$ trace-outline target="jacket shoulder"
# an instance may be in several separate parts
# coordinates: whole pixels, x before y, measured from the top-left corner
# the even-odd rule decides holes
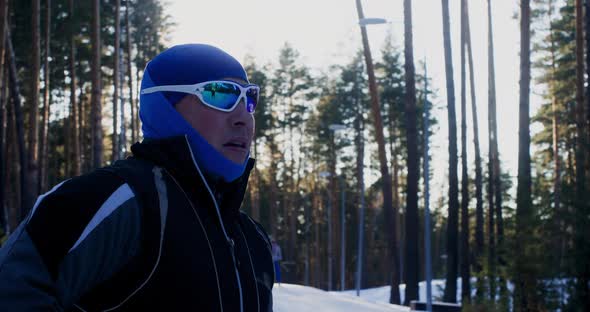
[[[120,206],[135,196],[124,180],[107,172],[96,170],[87,174],[69,179],[57,185],[51,190],[38,198],[26,222],[26,230],[41,255],[49,271],[53,275],[57,274],[58,266],[62,259],[76,243],[94,220],[100,221],[100,214],[109,215]]]

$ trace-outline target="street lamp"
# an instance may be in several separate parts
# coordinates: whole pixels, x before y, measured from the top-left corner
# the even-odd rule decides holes
[[[364,53],[367,70],[369,85],[369,91],[371,99],[371,110],[373,114],[373,119],[375,130],[375,135],[378,147],[379,159],[380,166],[383,184],[382,186],[384,202],[384,209],[392,209],[392,194],[390,178],[387,167],[383,129],[379,103],[379,98],[376,81],[366,28],[366,25],[370,25],[387,23],[386,19],[376,18],[365,18],[360,0],[356,0],[356,4],[363,45],[363,49]],[[356,289],[357,296],[360,296],[360,291],[362,268],[362,256],[364,205],[363,203],[360,210],[359,231],[359,256],[358,254]],[[391,238],[394,241],[398,240],[394,231]],[[399,283],[399,276],[397,276],[398,280],[393,279],[395,283]]]
[[[385,19],[381,18],[362,18],[360,19],[359,20],[359,25],[365,27],[363,26],[370,25],[385,24],[389,22]]]

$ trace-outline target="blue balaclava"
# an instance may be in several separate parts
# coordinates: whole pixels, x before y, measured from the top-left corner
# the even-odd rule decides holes
[[[148,94],[141,94],[139,114],[142,122],[142,131],[145,139],[156,139],[186,135],[198,166],[209,176],[215,178],[220,178],[227,182],[231,182],[243,174],[249,157],[241,164],[237,164],[226,158],[212,146],[175,110],[174,105],[188,94],[176,92],[157,92]],[[218,80],[231,77],[248,81],[245,70],[237,60],[225,52],[213,46],[202,44],[186,44],[172,47],[161,53],[148,63],[145,69],[141,85],[141,90],[154,86],[167,85],[188,85],[213,80]]]

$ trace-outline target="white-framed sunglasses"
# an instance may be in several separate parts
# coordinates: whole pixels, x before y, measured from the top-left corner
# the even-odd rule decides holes
[[[141,91],[141,94],[147,94],[164,91],[171,92],[179,92],[196,95],[200,99],[202,103],[211,108],[225,112],[230,112],[234,110],[243,97],[247,112],[253,114],[259,99],[259,93],[260,89],[257,85],[251,84],[244,86],[232,81],[216,80],[203,82],[191,85],[164,85],[147,88]]]

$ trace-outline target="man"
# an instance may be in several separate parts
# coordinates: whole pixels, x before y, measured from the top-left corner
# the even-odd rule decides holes
[[[280,261],[282,261],[282,252],[280,247],[274,238],[271,237],[271,246],[273,263],[274,263],[275,280],[280,286],[281,280],[281,276]]]
[[[253,163],[248,154],[254,131],[253,115],[258,99],[258,87],[249,83],[244,69],[233,57],[219,49],[208,45],[191,44],[172,47],[154,58],[146,67],[141,85],[140,114],[145,141],[132,146],[133,157],[87,174],[64,181],[39,198],[26,220],[20,225],[0,251],[0,311],[67,310],[94,311],[272,311],[273,267],[270,242],[262,227],[239,210]]]

